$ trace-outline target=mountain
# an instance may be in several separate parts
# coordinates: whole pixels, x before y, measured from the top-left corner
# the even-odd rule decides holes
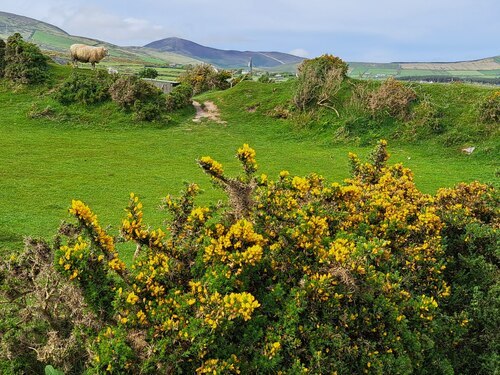
[[[105,64],[110,63],[113,65],[120,64],[154,64],[158,65],[173,64],[192,64],[201,63],[201,61],[171,52],[162,52],[157,50],[141,47],[124,47],[98,40],[85,37],[71,35],[59,28],[50,24],[34,19],[27,17],[5,12],[0,12],[0,38],[4,39],[16,32],[20,33],[24,39],[36,44],[51,56],[65,59],[69,59],[69,48],[71,44],[78,43],[90,45],[98,45],[105,46],[109,51],[109,57],[105,59]]]
[[[198,59],[223,68],[238,68],[247,67],[251,58],[253,66],[261,68],[269,68],[276,67],[283,65],[300,63],[304,58],[280,52],[260,52],[227,50],[223,50],[204,46],[182,38],[171,37],[151,42],[143,47],[154,49],[163,52],[171,52]]]

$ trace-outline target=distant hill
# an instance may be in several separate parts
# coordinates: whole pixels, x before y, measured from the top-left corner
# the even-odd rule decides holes
[[[144,47],[155,49],[164,52],[171,52],[198,59],[223,68],[238,68],[247,67],[251,58],[253,66],[261,68],[267,68],[278,67],[283,65],[300,63],[304,58],[280,52],[263,52],[224,50],[208,47],[181,38],[171,37],[149,43]]]
[[[42,50],[47,51],[49,55],[69,59],[69,45],[76,43],[81,43],[91,45],[102,45],[109,49],[110,57],[104,60],[107,63],[118,64],[129,63],[152,64],[162,65],[167,64],[192,64],[201,63],[201,61],[171,52],[162,52],[157,50],[141,47],[124,47],[98,40],[79,36],[74,36],[55,26],[35,19],[5,12],[0,12],[0,38],[5,39],[16,32],[20,33],[25,40],[32,42],[38,45]]]
[[[224,68],[246,68],[251,57],[254,67],[273,72],[295,72],[303,58],[280,52],[262,52],[222,50],[201,45],[188,40],[177,38],[166,38],[152,42],[143,47],[124,47],[86,37],[70,35],[65,31],[48,23],[27,17],[0,11],[0,38],[5,39],[17,31],[27,40],[36,44],[49,55],[60,61],[69,61],[69,46],[74,43],[82,43],[90,45],[103,45],[109,49],[110,55],[100,65],[116,67],[121,72],[134,72],[146,65],[155,66],[197,64],[205,62]],[[401,79],[418,80],[446,80],[465,79],[496,83],[500,78],[500,56],[469,61],[451,62],[405,62],[383,63],[349,62],[349,75],[356,78],[373,79],[384,79],[391,76]],[[167,76],[180,74],[178,72],[165,71],[159,73]]]

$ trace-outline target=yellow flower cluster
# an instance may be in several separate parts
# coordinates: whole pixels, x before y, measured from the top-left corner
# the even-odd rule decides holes
[[[420,313],[420,318],[428,320],[432,320],[433,316],[432,312],[438,307],[438,304],[436,300],[431,296],[429,297],[425,295],[421,295]]]
[[[259,302],[256,300],[254,296],[249,293],[244,292],[242,293],[232,293],[229,295],[225,296],[223,300],[225,309],[227,310],[229,320],[236,319],[234,318],[241,317],[246,321],[251,319],[251,315],[255,309],[260,306]]]
[[[329,264],[333,263],[337,263],[341,265],[346,264],[355,249],[355,243],[347,239],[343,238],[340,238],[330,243],[329,249],[320,251],[319,256],[319,262]]]
[[[69,212],[75,216],[80,222],[83,225],[92,233],[92,238],[95,244],[107,254],[108,262],[108,266],[113,270],[120,272],[125,271],[125,264],[121,261],[115,248],[115,245],[113,237],[107,234],[100,226],[97,219],[97,215],[93,214],[89,207],[79,200],[73,200]]]
[[[142,225],[143,217],[142,204],[139,200],[139,197],[132,193],[130,195],[129,205],[127,208],[127,218],[123,220],[121,231],[125,239],[134,241],[139,244],[148,246],[153,249],[159,251],[163,250],[165,246],[163,240],[166,234],[160,229],[150,231]]]
[[[292,180],[292,187],[303,193],[307,193],[310,190],[311,186],[309,182],[306,178],[298,177],[299,176],[294,176]]]
[[[211,158],[211,157],[206,156],[200,158],[199,161],[200,166],[208,173],[213,177],[218,177],[222,176],[224,172],[223,169],[222,164],[219,163]]]
[[[237,266],[241,266],[245,264],[254,265],[260,261],[262,257],[263,251],[262,247],[266,242],[263,236],[255,232],[252,222],[242,219],[233,224],[228,230],[221,224],[216,225],[215,238],[211,238],[211,243],[206,247],[203,258],[205,262],[215,261],[219,261]]]
[[[325,237],[329,235],[328,221],[326,217],[322,217],[314,215],[310,217],[305,216],[304,219],[305,222],[296,228],[292,235],[292,238],[296,239],[298,247],[306,250],[313,249],[317,249],[322,246],[322,241]]]
[[[64,271],[70,273],[69,279],[72,280],[79,277],[78,276],[80,272],[78,266],[79,261],[81,261],[86,254],[89,248],[89,244],[79,237],[76,243],[72,246],[68,246],[64,245],[60,247],[60,249],[63,255],[58,260],[59,265],[63,267]]]
[[[197,207],[193,208],[187,220],[190,222],[197,221],[201,223],[205,222],[208,219],[207,215],[210,211],[209,208],[203,207]]]
[[[279,342],[275,342],[271,343],[268,343],[265,348],[264,353],[265,356],[270,359],[274,358],[281,348],[281,343]]]
[[[237,154],[237,158],[242,162],[246,172],[248,173],[251,172],[255,172],[257,169],[257,164],[255,158],[256,154],[255,150],[251,148],[248,144],[244,144],[241,148],[238,149]]]
[[[240,374],[240,371],[237,365],[238,360],[234,353],[229,360],[211,359],[204,361],[202,365],[196,369],[196,374],[210,374],[214,375],[223,374]]]

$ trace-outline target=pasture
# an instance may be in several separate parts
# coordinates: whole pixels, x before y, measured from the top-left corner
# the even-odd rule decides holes
[[[0,251],[9,252],[20,248],[23,236],[52,237],[62,219],[68,218],[67,209],[73,199],[80,199],[89,204],[98,215],[102,224],[118,227],[130,192],[136,192],[144,201],[146,221],[159,226],[164,214],[155,209],[164,195],[177,193],[186,181],[199,183],[205,192],[199,199],[204,202],[224,197],[211,184],[196,164],[196,158],[209,155],[222,163],[230,175],[238,173],[238,164],[234,156],[236,149],[247,142],[256,149],[260,172],[275,176],[282,170],[289,170],[291,174],[304,175],[314,172],[324,175],[328,180],[339,182],[349,176],[348,151],[366,155],[380,134],[361,142],[337,142],[334,133],[317,124],[309,128],[299,129],[289,121],[268,116],[267,112],[278,104],[289,100],[292,83],[268,84],[245,82],[230,90],[204,94],[197,101],[212,100],[219,106],[225,125],[207,122],[193,123],[194,109],[174,113],[168,123],[138,123],[111,103],[95,106],[61,105],[54,100],[47,88],[12,87],[3,81],[0,86],[0,100],[2,107],[1,131],[3,136],[3,151],[0,157],[0,173],[2,184],[0,192]],[[418,187],[425,192],[433,193],[440,187],[449,187],[461,181],[480,181],[498,183],[498,165],[492,154],[497,141],[485,139],[476,153],[468,156],[459,152],[461,143],[448,147],[431,140],[411,144],[390,140],[391,163],[402,162],[413,170]],[[56,80],[69,74],[69,67],[57,67],[55,71]],[[446,86],[436,86],[437,93],[446,101]],[[464,88],[483,96],[481,88]],[[255,106],[257,111],[248,111],[250,106]],[[453,110],[459,110],[459,104]]]

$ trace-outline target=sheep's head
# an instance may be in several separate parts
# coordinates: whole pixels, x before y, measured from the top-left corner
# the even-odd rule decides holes
[[[109,55],[109,52],[107,48],[103,47],[102,48],[103,52],[103,56],[105,57]]]

